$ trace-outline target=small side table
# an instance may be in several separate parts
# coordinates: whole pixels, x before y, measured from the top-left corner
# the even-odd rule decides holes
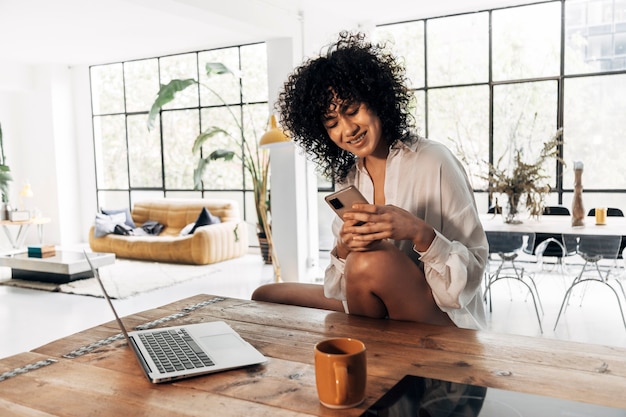
[[[23,221],[0,220],[0,225],[2,225],[4,232],[13,248],[16,249],[23,247],[27,233],[31,225],[37,225],[39,242],[41,245],[43,242],[43,225],[49,223],[52,219],[43,217],[36,217],[38,218],[33,218]],[[9,226],[18,226],[17,235],[14,236]]]

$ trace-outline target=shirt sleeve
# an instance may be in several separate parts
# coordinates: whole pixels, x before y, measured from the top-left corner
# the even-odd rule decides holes
[[[438,176],[431,183],[434,188],[438,185],[439,190],[433,188],[432,193],[440,196],[438,214],[428,215],[426,221],[434,227],[436,236],[428,249],[422,253],[417,251],[424,266],[425,277],[433,292],[434,299],[442,310],[450,313],[455,309],[478,309],[477,302],[480,298],[484,269],[488,254],[488,246],[485,234],[476,209],[470,184],[459,162],[446,152],[442,155]],[[434,168],[430,172],[438,172]]]
[[[341,228],[341,221],[337,216],[332,224],[332,231],[335,238],[335,244],[333,249],[330,253],[330,262],[326,269],[324,279],[324,292],[326,297],[345,301],[346,299],[345,286],[343,278],[345,264],[345,260],[339,258],[337,255],[336,245],[340,228]]]
[[[468,271],[475,269],[482,269],[482,262],[471,254],[467,247],[459,242],[451,241],[436,230],[436,237],[426,252],[417,252],[424,265],[424,272],[427,281],[432,290],[434,299],[437,305],[444,311],[463,308],[476,297],[476,288],[480,285],[480,281],[468,284],[468,276],[472,276]]]

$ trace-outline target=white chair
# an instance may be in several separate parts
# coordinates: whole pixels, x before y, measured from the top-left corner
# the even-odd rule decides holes
[[[543,268],[544,257],[556,257],[559,259],[559,263],[561,267],[561,273],[565,272],[564,264],[562,263],[562,259],[568,256],[567,250],[562,242],[554,237],[551,237],[544,240],[537,245],[535,249],[536,260],[538,268],[541,271]]]
[[[503,280],[514,280],[520,283],[528,289],[528,292],[532,298],[541,333],[543,333],[541,318],[543,310],[535,282],[533,278],[533,274],[528,272],[525,268],[515,263],[515,261],[524,250],[526,248],[533,248],[535,236],[534,232],[509,232],[487,231],[486,233],[489,245],[489,252],[498,256],[499,263],[494,273],[486,272],[486,280],[483,298],[489,305],[489,311],[492,312],[492,306],[491,287],[497,282]]]
[[[552,279],[556,278],[552,268],[544,268],[544,261],[546,257],[551,258],[556,258],[558,266],[558,273],[561,278],[561,284],[564,290],[568,287],[567,277],[569,273],[565,259],[576,254],[573,250],[568,252],[562,240],[562,236],[546,238],[535,247],[536,269],[529,272],[534,272],[536,284],[542,279]],[[551,262],[550,266],[555,266]]]
[[[563,241],[567,250],[574,250],[583,259],[584,263],[579,272],[566,291],[554,326],[555,331],[561,316],[568,306],[574,288],[585,282],[585,291],[588,283],[600,283],[608,287],[614,294],[617,300],[622,320],[626,329],[626,319],[623,311],[622,300],[626,301],[626,294],[619,278],[617,267],[617,259],[622,237],[617,235],[603,235],[563,234]],[[586,293],[582,292],[580,306]],[[621,297],[616,287],[621,291]]]
[[[543,260],[544,257],[554,258],[555,263],[549,266],[554,267],[558,267],[562,275],[566,275],[567,272],[564,269],[564,260],[566,256],[571,256],[575,254],[571,252],[569,253],[563,250],[564,246],[560,239],[562,239],[561,234],[557,234],[540,232],[536,232],[535,241],[535,246],[532,251],[526,251],[527,253],[536,255],[541,258],[540,267],[539,271],[542,271],[544,265]],[[570,212],[568,208],[563,206],[546,206],[543,210],[543,216],[570,216]],[[541,248],[543,249],[539,254],[540,245],[546,241],[549,243]]]

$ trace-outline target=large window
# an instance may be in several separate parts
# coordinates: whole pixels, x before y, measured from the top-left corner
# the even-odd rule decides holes
[[[256,224],[251,183],[238,160],[227,161],[217,160],[209,164],[201,190],[194,189],[193,172],[198,156],[192,154],[192,145],[199,132],[210,126],[218,126],[240,137],[230,112],[243,122],[246,137],[257,137],[266,130],[268,117],[267,64],[265,43],[256,44],[95,66],[91,67],[93,119],[98,206],[108,208],[125,207],[140,199],[167,197],[216,197],[236,199],[243,210],[245,218]],[[197,79],[221,96],[223,102],[205,88],[188,88],[165,107],[153,129],[147,129],[148,113],[161,84],[167,84],[171,79]],[[240,76],[208,78],[204,69],[207,62],[221,62]],[[216,138],[204,146],[203,152],[232,147]],[[230,149],[243,153],[242,149]]]
[[[479,196],[487,186],[486,177],[488,162],[508,164],[515,149],[520,149],[530,162],[543,145],[560,127],[564,128],[562,153],[566,166],[551,162],[545,168],[551,179],[552,192],[549,203],[570,204],[573,185],[573,160],[582,160],[584,164],[585,206],[626,206],[626,173],[615,150],[621,148],[623,132],[620,114],[626,114],[626,0],[560,0],[380,26],[376,31],[376,40],[386,42],[406,63],[408,77],[418,97],[416,112],[417,125],[425,136],[444,142],[464,159],[482,210],[490,203],[486,194]]]

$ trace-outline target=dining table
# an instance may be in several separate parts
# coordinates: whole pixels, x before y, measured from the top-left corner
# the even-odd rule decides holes
[[[0,415],[37,417],[44,416],[84,417],[97,416],[277,416],[360,416],[407,375],[441,379],[457,384],[475,384],[485,388],[572,402],[585,406],[608,407],[620,416],[626,415],[626,347],[607,346],[419,323],[369,318],[324,310],[201,294],[124,317],[125,327],[156,327],[223,320],[269,359],[263,364],[162,384],[152,384],[144,375],[114,320],[62,338],[27,352],[0,359]],[[343,410],[333,410],[322,405],[317,396],[313,347],[320,341],[335,337],[351,337],[363,341],[367,350],[367,376],[366,397],[362,405]]]
[[[480,214],[480,220],[485,231],[512,232],[529,232],[550,234],[558,236],[564,234],[595,235],[615,235],[626,236],[626,217],[607,217],[605,224],[599,225],[595,223],[595,216],[590,216],[584,217],[584,226],[572,226],[572,220],[571,216],[557,215],[543,215],[535,217],[528,217],[524,219],[518,224],[505,223],[501,214]]]

